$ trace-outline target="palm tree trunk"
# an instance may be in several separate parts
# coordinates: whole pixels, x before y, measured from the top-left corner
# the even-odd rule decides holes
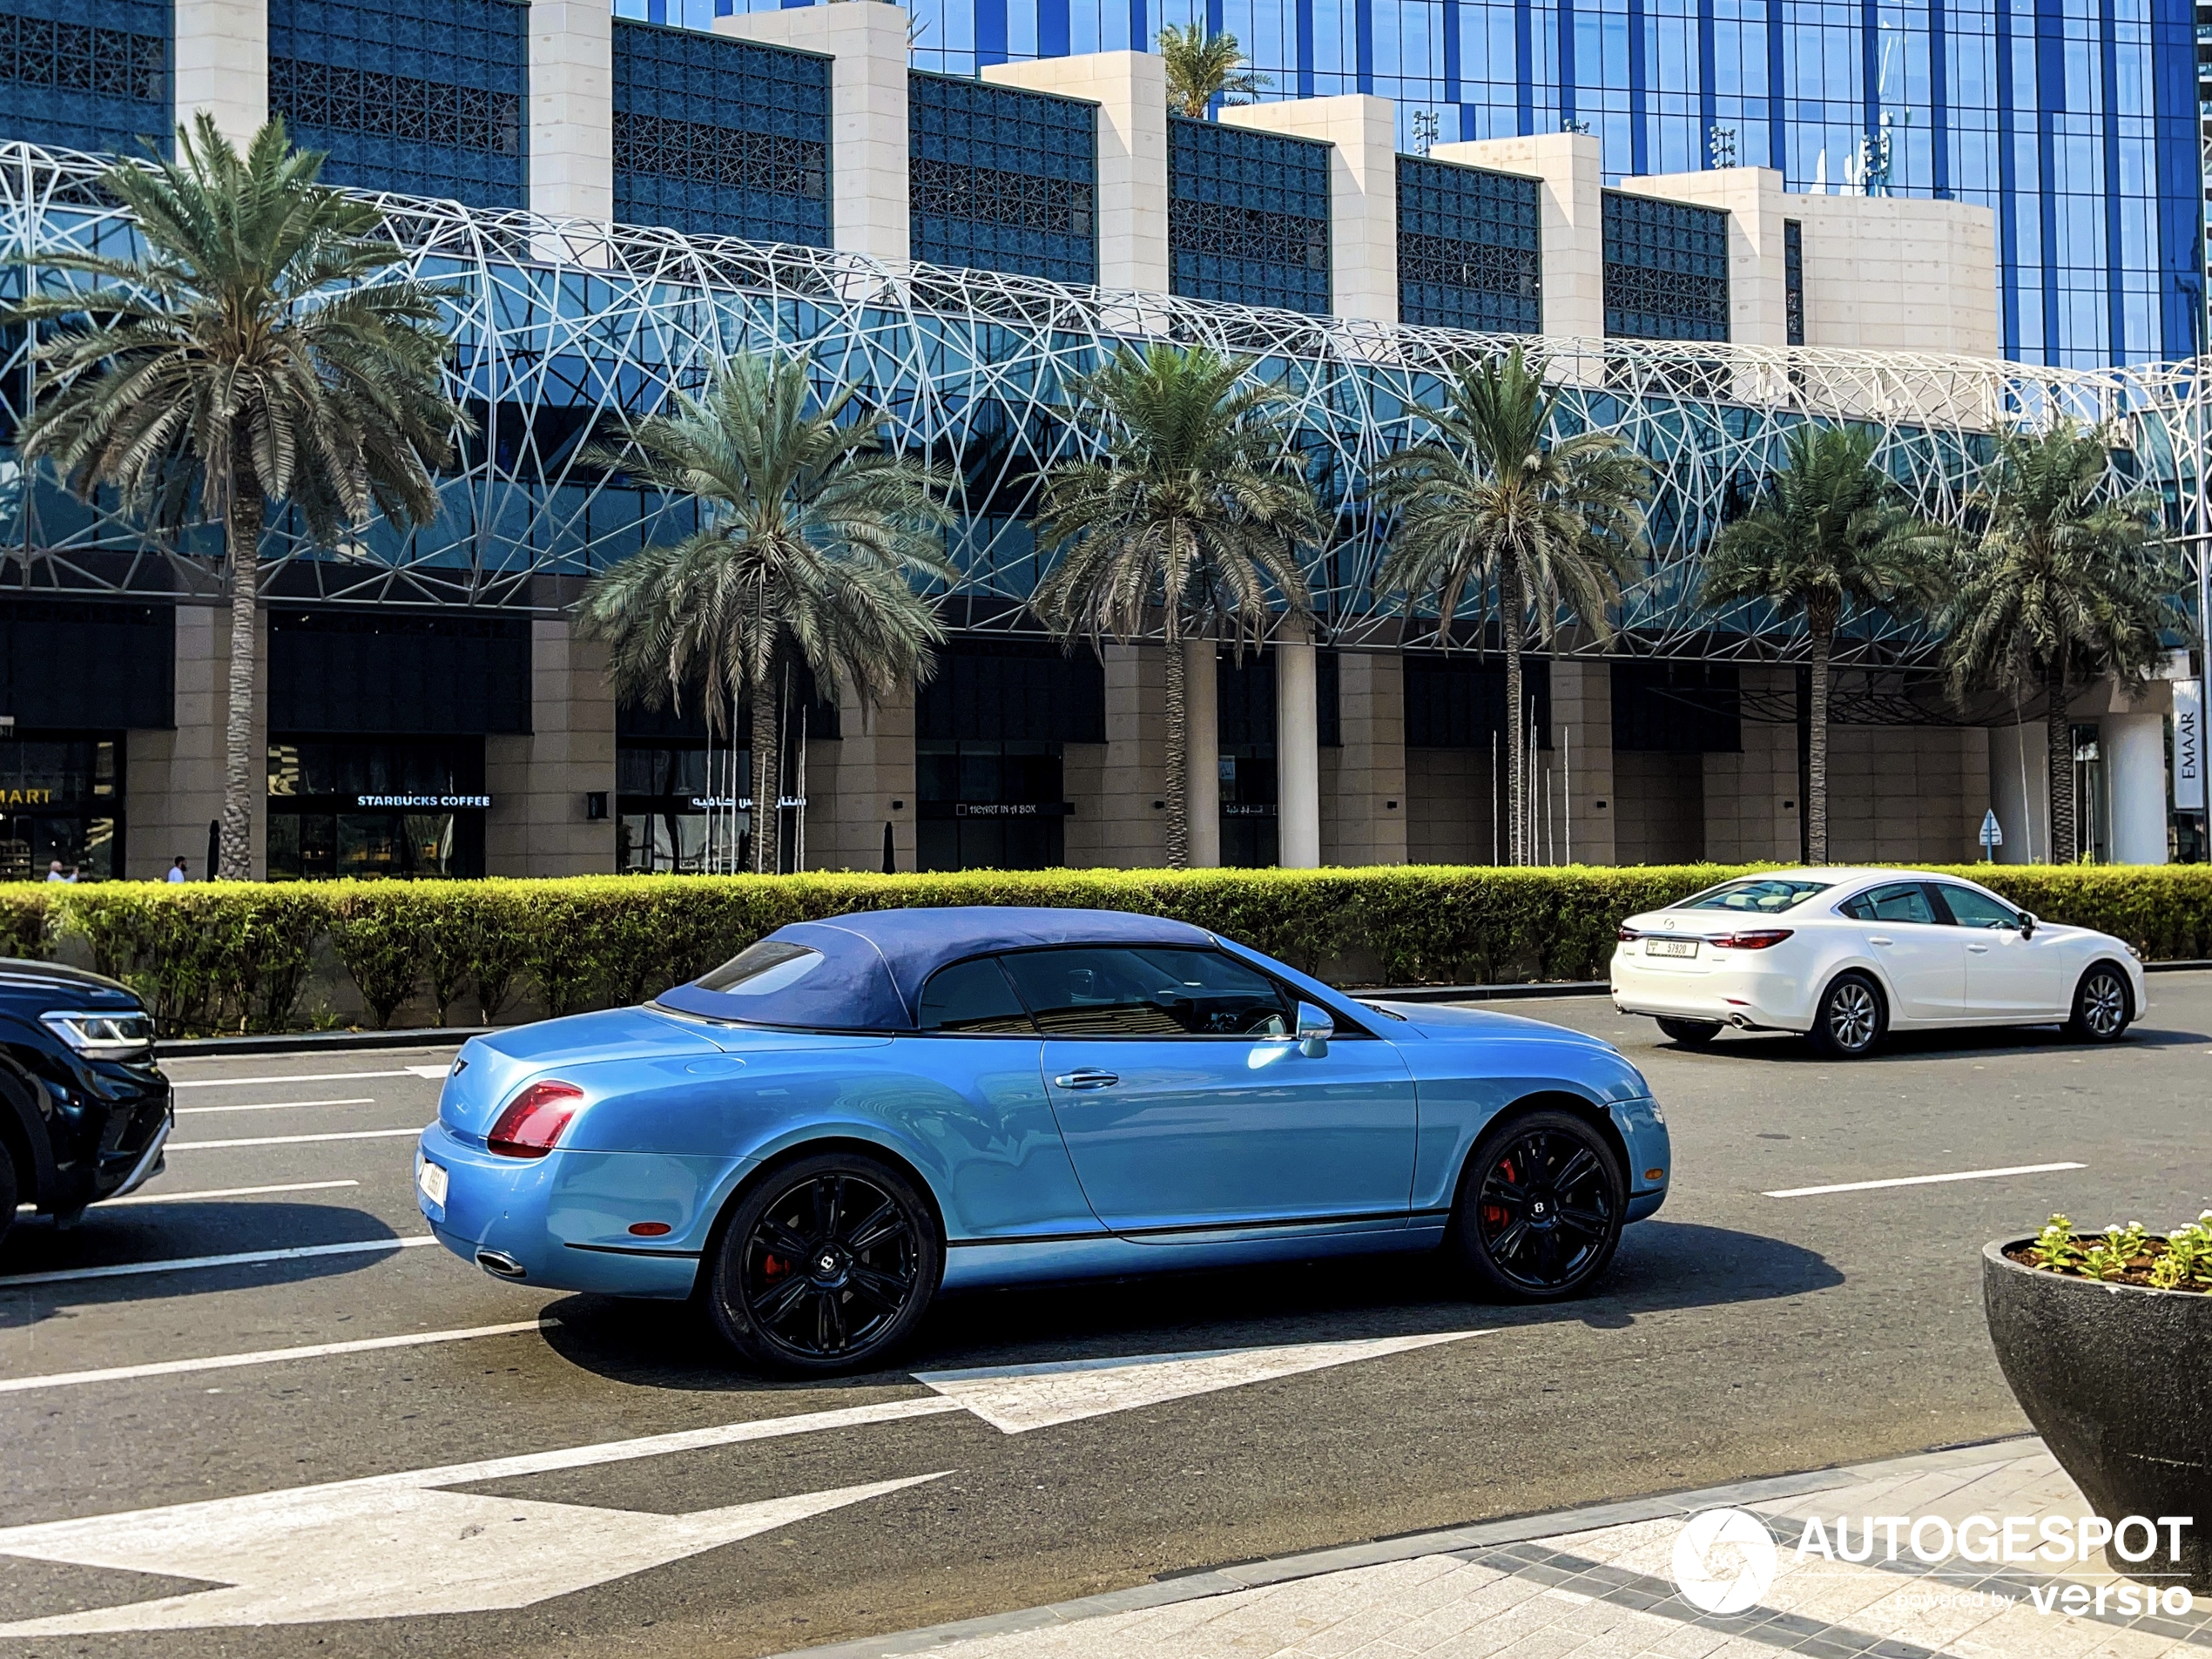
[[[1524,712],[1522,654],[1525,624],[1521,598],[1521,581],[1517,555],[1508,551],[1501,564],[1500,577],[1500,611],[1506,652],[1507,861],[1516,867],[1526,862],[1524,813],[1526,807],[1526,728]]]
[[[1184,869],[1189,863],[1188,774],[1188,715],[1185,663],[1176,606],[1170,604],[1165,616],[1164,724],[1165,727],[1165,864],[1168,868]]]
[[[2064,666],[2055,666],[2047,671],[2046,685],[2049,706],[2047,713],[2050,854],[2053,863],[2072,861],[2076,856],[2076,810],[2072,731]]]
[[[1808,862],[1817,867],[1829,861],[1827,769],[1829,738],[1830,663],[1832,646],[1832,625],[1816,619],[1811,631],[1812,654],[1809,679],[1806,824]]]
[[[777,656],[772,652],[767,671],[752,688],[752,867],[755,873],[776,874],[779,868],[777,843],[779,823],[779,691]]]
[[[253,879],[253,738],[258,649],[258,552],[264,524],[265,504],[257,479],[249,475],[233,477],[226,523],[226,558],[230,574],[231,630],[225,740],[225,788],[220,825],[219,880],[246,881]]]

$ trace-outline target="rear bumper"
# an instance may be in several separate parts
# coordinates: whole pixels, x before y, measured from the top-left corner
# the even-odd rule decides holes
[[[1803,987],[1793,974],[1747,971],[1732,962],[1723,968],[1692,971],[1653,968],[1616,952],[1610,970],[1610,988],[1615,1005],[1622,1013],[1733,1024],[1749,1028],[1802,1033],[1811,1028],[1811,1018]]]
[[[417,1175],[425,1159],[447,1171],[446,1202],[435,1204],[416,1182],[415,1201],[435,1237],[450,1251],[496,1277],[544,1288],[678,1300],[691,1295],[713,1221],[745,1165],[738,1160],[556,1150],[541,1160],[497,1157],[433,1123],[418,1143]],[[669,1232],[649,1240],[629,1235],[628,1226],[641,1222],[667,1225]]]

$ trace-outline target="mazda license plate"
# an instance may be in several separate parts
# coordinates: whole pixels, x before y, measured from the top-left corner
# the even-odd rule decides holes
[[[1664,939],[1653,939],[1646,941],[1646,955],[1684,958],[1693,957],[1697,954],[1698,941],[1692,940]]]
[[[430,1202],[442,1208],[446,1204],[448,1189],[448,1173],[447,1169],[424,1159],[419,1165],[417,1180],[420,1189]]]

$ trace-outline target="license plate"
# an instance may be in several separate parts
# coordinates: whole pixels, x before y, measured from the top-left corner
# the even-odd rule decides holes
[[[426,1160],[420,1163],[417,1178],[420,1190],[432,1203],[442,1208],[446,1203],[448,1189],[448,1171],[444,1168]]]
[[[1693,940],[1653,939],[1646,941],[1646,953],[1648,956],[1693,957],[1697,954],[1698,942]]]

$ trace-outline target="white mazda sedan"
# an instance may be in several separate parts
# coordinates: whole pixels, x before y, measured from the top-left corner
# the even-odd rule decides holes
[[[2087,929],[2046,924],[1978,885],[1954,877],[1906,871],[1820,868],[1764,873],[1725,881],[1658,911],[1632,916],[1622,926],[1610,973],[1611,995],[1620,1011],[1654,1016],[1669,1038],[1692,1047],[1710,1042],[1724,1028],[1803,1033],[1821,1050],[1841,1058],[1871,1053],[1890,1030],[2061,1023],[2083,1041],[2115,1041],[2147,1006],[2144,973],[2137,955],[2119,939]]]

